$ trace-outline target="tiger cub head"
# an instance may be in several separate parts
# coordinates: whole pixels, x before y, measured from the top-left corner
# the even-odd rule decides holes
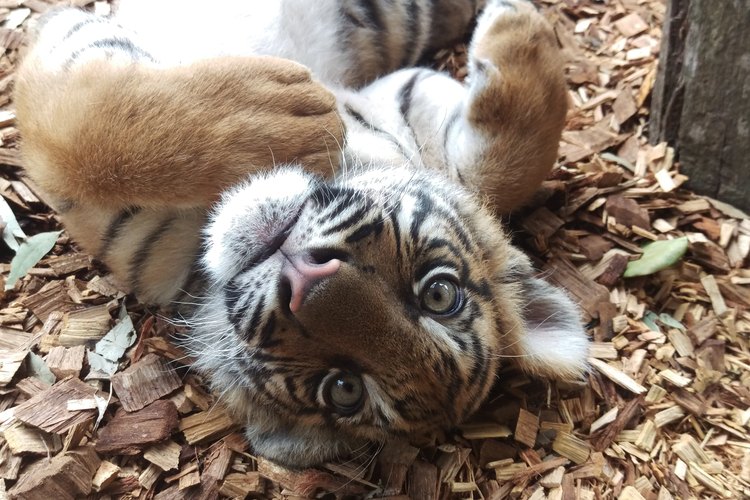
[[[498,221],[468,193],[433,173],[410,170],[377,169],[350,174],[334,181],[324,181],[295,168],[281,168],[227,191],[207,227],[203,264],[210,283],[208,296],[192,318],[190,337],[186,344],[222,401],[227,401],[246,426],[249,440],[257,453],[293,467],[303,467],[348,454],[368,442],[456,426],[472,414],[485,400],[502,363],[515,363],[531,373],[560,378],[578,378],[585,372],[587,341],[574,304],[560,291],[533,277],[528,258],[511,246]]]

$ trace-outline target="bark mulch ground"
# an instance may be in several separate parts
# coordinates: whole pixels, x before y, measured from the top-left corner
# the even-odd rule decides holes
[[[661,0],[541,0],[540,5],[553,24],[566,55],[572,105],[557,167],[531,207],[513,219],[516,241],[532,255],[544,277],[568,290],[580,305],[592,337],[591,371],[585,384],[571,385],[535,380],[512,370],[503,373],[491,402],[474,421],[419,448],[402,443],[389,443],[378,452],[314,470],[290,471],[253,456],[236,425],[213,400],[196,375],[185,368],[185,356],[169,342],[170,325],[120,291],[102,267],[77,249],[64,232],[55,237],[53,250],[0,298],[0,497],[49,498],[328,498],[393,497],[409,498],[636,499],[738,498],[750,495],[750,354],[747,346],[750,329],[750,219],[734,207],[687,192],[672,147],[647,143],[648,104],[655,77],[664,6]],[[61,229],[55,215],[39,200],[22,172],[11,95],[13,72],[27,27],[52,4],[42,0],[0,0],[0,199],[5,240]],[[435,63],[462,77],[466,49],[460,46],[437,55]],[[626,278],[655,256],[675,263],[650,274]],[[8,280],[13,251],[1,249],[0,285]],[[107,2],[68,1],[107,13]]]

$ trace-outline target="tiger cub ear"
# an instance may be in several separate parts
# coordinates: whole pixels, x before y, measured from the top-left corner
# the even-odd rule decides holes
[[[578,308],[564,291],[538,278],[528,277],[521,282],[522,298],[522,316],[526,327],[525,332],[519,343],[520,352],[517,360],[519,365],[523,370],[533,374],[557,379],[572,380],[580,380],[587,371],[588,363],[589,340],[580,320]]]

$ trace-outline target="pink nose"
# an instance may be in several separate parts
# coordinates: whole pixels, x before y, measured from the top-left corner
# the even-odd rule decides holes
[[[332,259],[322,263],[317,263],[312,260],[309,254],[303,253],[295,255],[288,256],[282,267],[281,275],[288,280],[291,290],[291,296],[289,306],[292,313],[297,313],[300,309],[305,298],[311,287],[316,283],[323,279],[334,275],[338,270],[342,262],[337,259]]]

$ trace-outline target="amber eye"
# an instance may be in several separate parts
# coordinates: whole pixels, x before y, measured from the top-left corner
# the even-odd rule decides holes
[[[420,299],[422,308],[431,313],[441,315],[447,315],[454,314],[460,310],[463,304],[463,299],[461,291],[457,284],[453,280],[443,277],[439,277],[429,282],[426,287],[422,290]]]
[[[327,405],[341,415],[346,416],[352,415],[360,410],[364,401],[365,391],[363,382],[361,377],[347,372],[338,372],[329,377],[324,383],[323,395]]]

